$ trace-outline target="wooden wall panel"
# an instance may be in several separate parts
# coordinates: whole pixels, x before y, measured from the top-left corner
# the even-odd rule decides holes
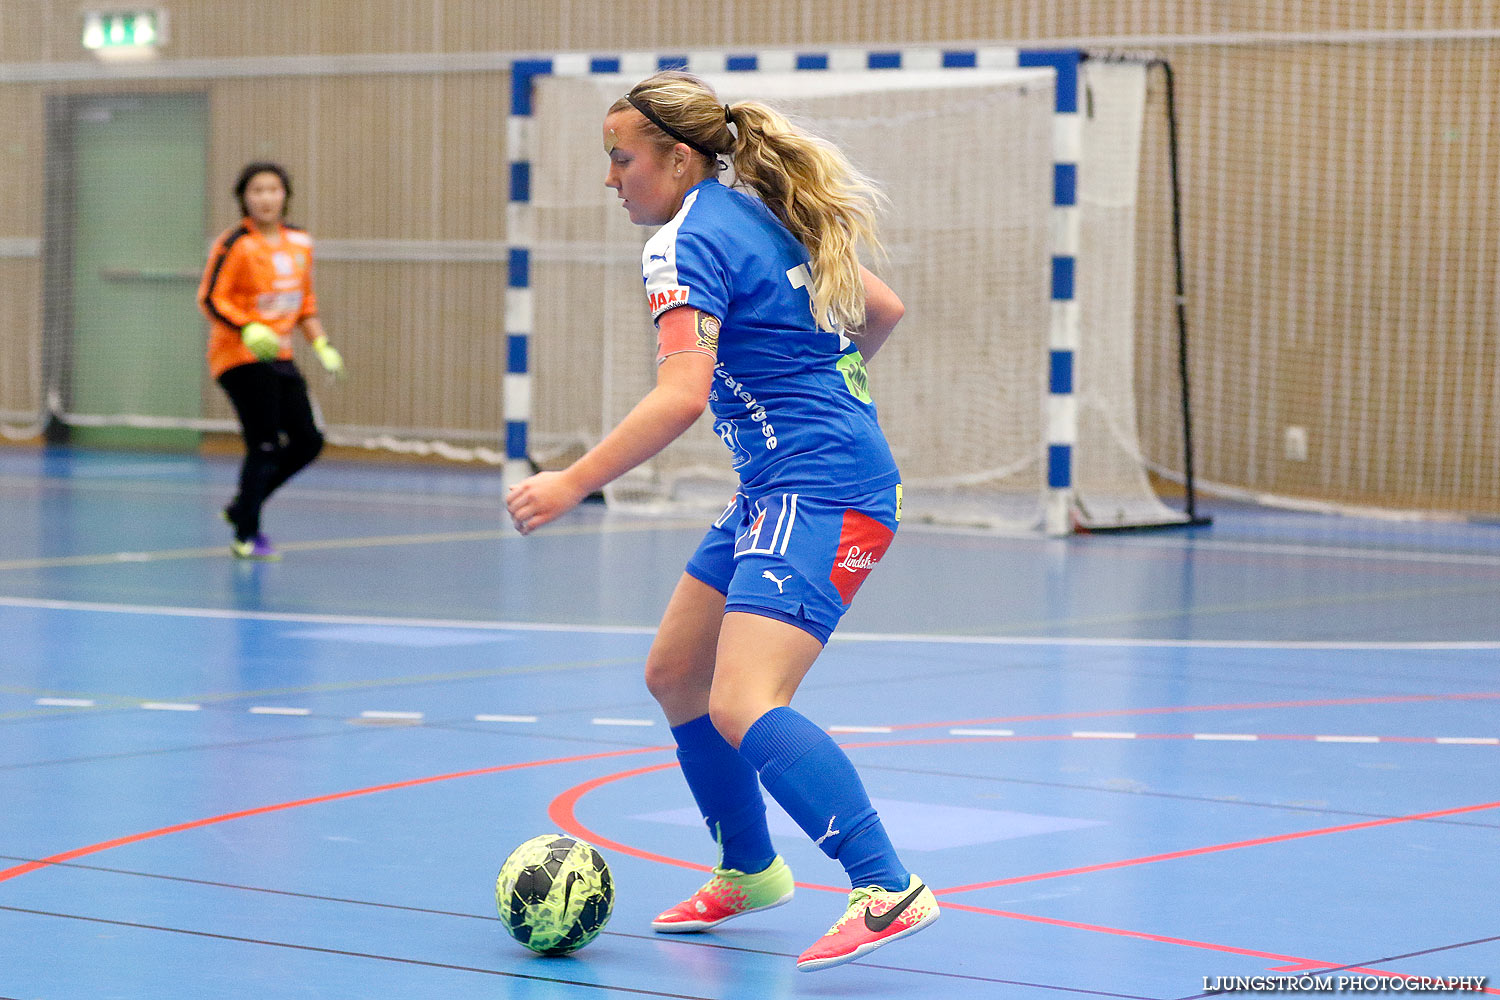
[[[983,43],[1089,38],[1139,41],[1173,60],[1179,87],[1189,311],[1200,476],[1245,490],[1383,505],[1500,512],[1500,324],[1494,292],[1500,249],[1500,143],[1489,136],[1500,115],[1500,38],[1309,43],[1304,34],[1394,31],[1500,33],[1500,6],[1463,0],[1106,0],[1060,4],[1041,0],[735,0],[604,5],[590,0],[242,0],[174,0],[163,62],[366,55],[655,51]],[[249,158],[280,159],[297,183],[292,215],[331,249],[318,268],[326,318],[350,360],[351,383],[320,393],[330,419],[362,426],[400,421],[419,428],[498,429],[504,340],[508,77],[503,71],[330,73],[311,63],[256,72],[254,62],[229,63],[255,75],[196,79],[28,79],[28,69],[91,65],[79,45],[80,9],[40,0],[7,0],[0,8],[0,236],[12,254],[0,260],[0,410],[25,399],[40,352],[40,261],[17,253],[42,241],[46,97],[60,93],[195,90],[211,96],[210,237],[237,217],[228,188]],[[1141,422],[1152,458],[1180,470],[1161,86],[1153,82],[1138,231]],[[1288,425],[1308,429],[1310,460],[1288,461],[1283,446]],[[468,263],[413,260],[414,244],[434,254],[469,254]],[[1204,36],[1250,35],[1236,44],[1211,44]],[[228,415],[208,382],[209,413]]]

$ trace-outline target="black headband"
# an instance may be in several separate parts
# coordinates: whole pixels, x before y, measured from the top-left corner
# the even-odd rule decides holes
[[[700,144],[668,125],[653,111],[644,103],[637,100],[633,94],[627,94],[625,99],[637,110],[665,134],[697,151],[712,160],[717,160],[718,153]]]

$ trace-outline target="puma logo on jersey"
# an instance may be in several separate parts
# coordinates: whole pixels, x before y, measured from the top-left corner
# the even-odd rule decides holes
[[[665,263],[669,260],[665,254],[650,254],[647,258],[648,262],[659,261]]]
[[[826,833],[818,838],[814,842],[815,846],[820,846],[830,837],[842,832],[834,828],[833,824],[836,819],[836,815],[830,817],[830,821],[828,825],[828,829]]]
[[[785,583],[792,578],[792,574],[788,574],[786,577],[778,579],[769,569],[763,572],[763,577],[770,580],[776,584],[778,588],[778,593],[784,593],[783,588]]]

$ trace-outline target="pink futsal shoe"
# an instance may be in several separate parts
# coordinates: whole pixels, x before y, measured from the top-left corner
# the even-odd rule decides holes
[[[919,931],[937,920],[941,914],[935,898],[927,886],[913,874],[906,890],[902,892],[884,890],[877,887],[857,888],[850,893],[848,909],[826,934],[796,960],[799,971],[814,971],[850,962],[886,944]]]
[[[763,872],[749,874],[736,870],[716,867],[712,878],[689,898],[658,915],[652,922],[652,929],[660,933],[691,933],[707,930],[737,916],[782,905],[790,901],[794,893],[794,879],[790,869],[778,855]]]

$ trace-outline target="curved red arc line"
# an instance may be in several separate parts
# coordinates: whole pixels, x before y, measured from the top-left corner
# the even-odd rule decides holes
[[[549,819],[566,833],[587,841],[597,848],[604,848],[641,859],[706,872],[710,870],[707,866],[630,847],[609,838],[587,827],[575,817],[575,804],[587,793],[605,784],[677,767],[677,761],[668,762],[601,776],[584,782],[565,791],[552,800],[548,809]]]
[[[1267,836],[1091,865],[932,890],[935,895],[943,896],[984,889],[1118,869],[1335,834],[1429,820],[1500,808],[1497,801]],[[570,834],[634,857],[705,872],[711,870],[708,866],[660,855],[617,842],[585,826],[576,816],[576,804],[586,794],[606,784],[676,767],[675,761],[597,777],[562,792],[549,806],[549,818]],[[848,748],[892,747],[963,742],[955,739],[908,740],[846,744]],[[832,887],[809,885],[808,887],[843,891]]]
[[[586,794],[603,785],[647,774],[679,767],[676,761],[596,777],[571,788],[556,797],[549,806],[548,816],[560,829],[593,845],[635,858],[703,872],[711,872],[710,866],[658,854],[618,842],[588,827],[576,817],[576,804]],[[847,889],[813,883],[795,882],[796,887],[845,894]]]
[[[0,871],[0,883],[39,869],[130,844],[226,822],[300,807],[337,801],[382,792],[409,788],[444,781],[536,767],[604,759],[667,749],[660,746],[611,751],[568,757],[501,765],[406,780],[247,809],[172,825],[77,848]]]
[[[933,894],[943,896],[979,889],[1108,870],[1311,837],[1438,818],[1500,807],[1500,801],[1492,802],[1241,841],[1090,866],[942,889],[934,887]],[[1347,969],[1355,973],[1407,977],[1406,973],[1395,973],[1232,946],[964,904],[944,898],[945,908],[1129,938],[1276,961],[1288,966],[1311,969]],[[598,834],[577,820],[576,805],[585,794],[609,783],[676,767],[675,761],[597,777],[564,791],[549,804],[549,818],[567,833],[636,858],[707,872],[709,867],[633,848]],[[972,742],[960,739],[913,740],[849,744],[845,747],[885,747]],[[797,882],[796,887],[842,893],[847,891],[841,888]],[[1486,988],[1485,993],[1500,994],[1500,990]]]
[[[387,791],[416,787],[443,781],[537,767],[605,759],[668,750],[672,747],[643,747],[493,766],[406,780],[247,809],[163,827],[78,848],[0,871],[0,882],[46,867],[133,843],[239,819]],[[949,908],[1095,932],[1254,957],[1270,958],[1307,968],[1344,968],[1334,963],[1297,958],[1215,944],[999,910],[946,901]],[[1300,838],[1484,810],[1500,806],[1495,802],[1278,836],[1072,870],[1043,874],[987,884],[997,885],[1086,872]],[[584,794],[607,783],[677,766],[675,761],[594,778],[561,794],[549,806],[549,817],[566,829],[570,826],[584,832],[578,834],[641,858],[706,871],[704,866],[632,849],[601,837],[583,827],[574,814],[576,804]],[[854,744],[848,746],[876,747],[971,742],[959,739],[933,739]],[[984,887],[980,884],[935,890],[939,893],[951,893]],[[799,887],[837,892],[846,890],[798,882]],[[1500,990],[1486,989],[1493,995]],[[1361,968],[1352,971],[1374,972]]]
[[[482,768],[391,783],[248,809],[173,825],[84,846],[0,871],[0,883],[38,869],[133,843],[230,821],[295,808],[459,778],[476,776],[526,768],[601,759],[672,749],[668,747],[649,747],[607,752]],[[707,870],[704,866],[638,851],[625,845],[618,845],[590,830],[587,837],[643,858],[700,870]],[[849,748],[972,742],[961,738],[853,743],[844,745]],[[612,779],[607,778],[579,791],[572,801],[593,787]],[[819,888],[834,890],[830,887],[809,884],[807,888]],[[585,830],[574,817],[570,822]],[[1044,739],[1053,737],[1027,737],[1023,739]],[[558,813],[552,812],[555,822]]]

